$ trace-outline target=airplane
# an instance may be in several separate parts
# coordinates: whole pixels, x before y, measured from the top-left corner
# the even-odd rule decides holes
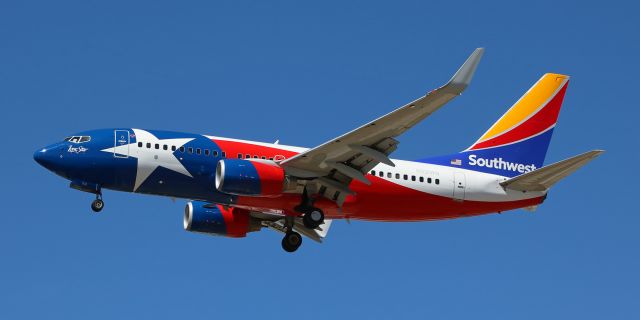
[[[545,166],[544,160],[568,85],[569,76],[551,73],[544,74],[510,109],[467,149],[459,152],[409,161],[389,158],[390,154],[397,149],[399,136],[459,95],[468,87],[484,52],[478,47],[445,85],[387,114],[313,148],[299,147],[197,134],[130,128],[117,128],[92,130],[76,134],[34,152],[35,162],[71,182],[69,187],[96,195],[90,207],[97,213],[104,208],[103,189],[188,199],[183,218],[184,229],[193,232],[230,237],[245,237],[248,233],[267,228],[284,233],[282,249],[294,253],[302,244],[303,236],[320,243],[326,237],[333,219],[381,221],[426,221],[468,217],[523,208],[532,211],[544,202],[551,187],[605,151],[594,150]]]

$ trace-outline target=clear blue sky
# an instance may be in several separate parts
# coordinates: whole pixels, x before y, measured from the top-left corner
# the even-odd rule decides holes
[[[69,319],[160,318],[202,319],[239,317],[278,318],[288,313],[308,319],[360,317],[371,319],[407,318],[458,319],[581,319],[640,318],[640,246],[637,179],[638,141],[639,8],[630,1],[542,1],[487,3],[483,1],[373,1],[302,4],[298,1],[195,1],[191,2],[139,1],[1,1],[0,6],[0,99],[3,141],[0,230],[0,319],[57,318]],[[106,209],[96,216],[90,210],[91,195],[69,189],[67,182],[38,166],[31,158],[34,151],[71,133],[91,128],[120,127],[178,130],[312,147],[401,105],[444,83],[473,49],[480,46],[488,48],[471,87],[463,95],[402,137],[396,158],[411,159],[457,151],[467,147],[544,72],[566,73],[573,76],[547,158],[548,163],[598,147],[608,152],[558,186],[535,214],[522,211],[442,222],[409,223],[337,222],[323,245],[307,241],[294,256],[280,249],[281,235],[267,230],[239,240],[191,234],[181,230],[184,201],[106,191]]]

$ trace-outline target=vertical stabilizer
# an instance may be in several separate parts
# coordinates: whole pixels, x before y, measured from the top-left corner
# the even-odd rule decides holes
[[[558,74],[549,73],[544,75],[496,122],[474,143],[467,149],[457,154],[422,160],[428,162],[453,166],[511,177],[532,171],[543,166],[547,150],[557,121],[569,80],[569,76]]]

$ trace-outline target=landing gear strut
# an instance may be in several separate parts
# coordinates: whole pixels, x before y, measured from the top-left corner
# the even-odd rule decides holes
[[[97,213],[98,212],[100,212],[104,207],[104,202],[100,193],[96,194],[96,199],[92,202],[91,207],[92,210]]]

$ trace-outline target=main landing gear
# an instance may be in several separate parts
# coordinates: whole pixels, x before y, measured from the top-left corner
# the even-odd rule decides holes
[[[308,195],[306,188],[303,191],[301,204],[295,208],[296,211],[302,213],[302,220],[305,227],[311,229],[315,229],[324,223],[325,216],[322,210],[313,206],[313,200]],[[283,249],[287,252],[294,252],[299,248],[302,243],[302,236],[297,232],[293,231],[294,222],[296,218],[293,216],[287,216],[285,219],[285,226],[286,232],[282,242]]]
[[[294,252],[299,248],[302,243],[302,236],[298,233],[294,231],[288,231],[282,240],[282,245],[283,249],[287,252]]]
[[[310,229],[315,229],[319,227],[320,225],[324,223],[324,213],[320,209],[313,207],[309,208],[307,208],[303,214],[303,222],[305,226],[306,227]]]
[[[307,228],[311,229],[315,229],[324,223],[324,213],[319,209],[313,206],[313,198],[309,197],[306,187],[303,191],[301,204],[296,207],[295,210],[303,214],[303,223]]]
[[[295,222],[295,217],[291,216],[286,216],[284,223],[286,231],[283,239],[282,240],[282,247],[285,251],[290,253],[294,252],[301,246],[302,242],[302,236],[297,232],[293,230],[293,226]]]
[[[92,202],[91,207],[92,210],[97,213],[101,211],[104,207],[104,202],[102,199],[102,195],[100,194],[96,194],[96,199]]]

